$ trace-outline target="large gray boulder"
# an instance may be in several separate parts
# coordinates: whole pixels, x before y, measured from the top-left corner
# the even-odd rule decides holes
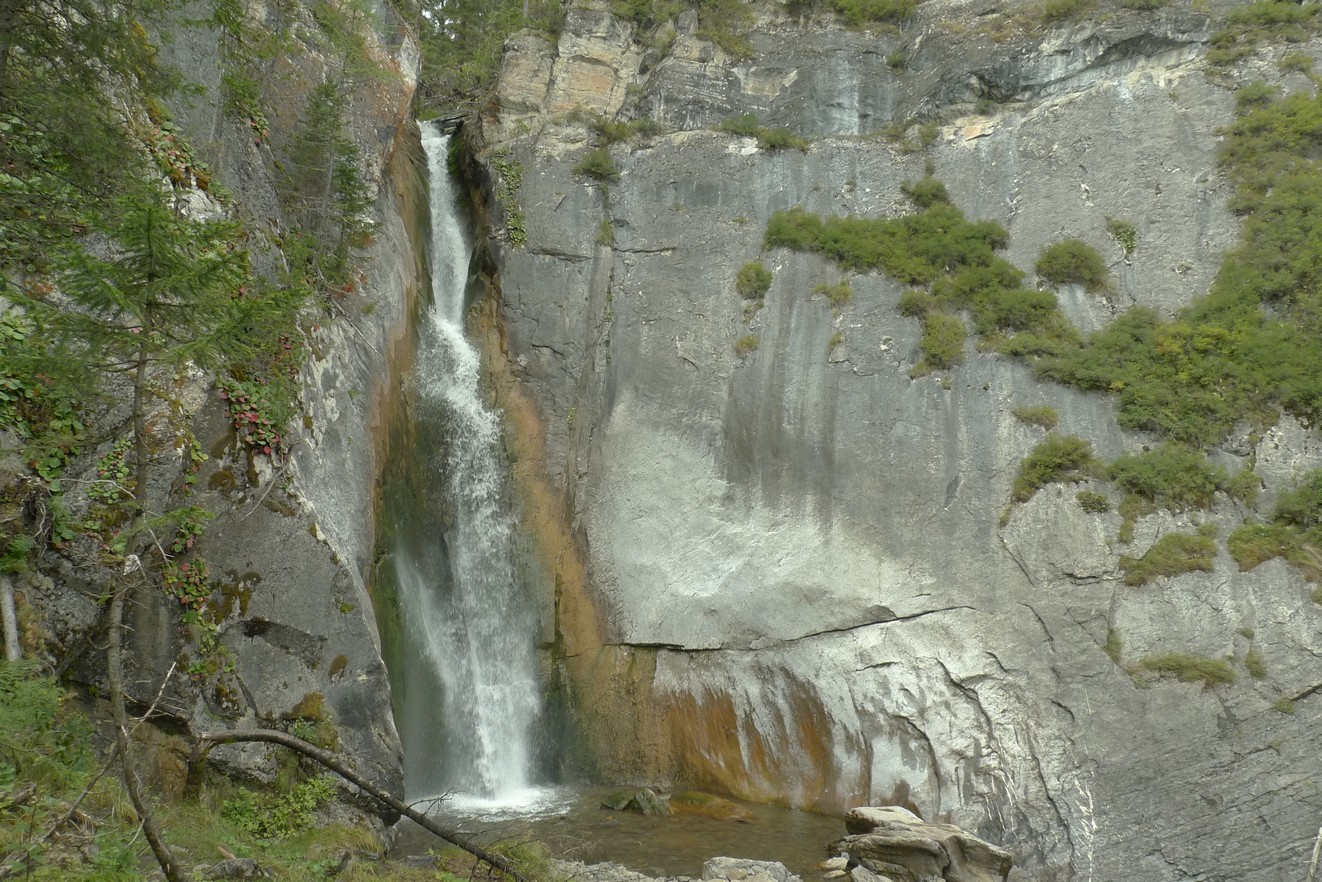
[[[832,850],[847,857],[855,882],[873,882],[878,877],[896,882],[1005,882],[1013,863],[1012,854],[953,825],[928,823],[901,806],[855,808],[847,816],[847,828],[852,834],[833,844]]]

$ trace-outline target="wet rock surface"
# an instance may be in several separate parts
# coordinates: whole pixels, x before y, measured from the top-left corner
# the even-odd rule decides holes
[[[1109,399],[1040,381],[1025,365],[972,348],[950,373],[912,379],[921,327],[897,308],[904,287],[879,274],[849,275],[854,298],[836,310],[815,289],[847,275],[818,256],[761,247],[770,214],[797,205],[822,214],[887,217],[911,210],[901,186],[931,166],[967,215],[1006,226],[1008,259],[1027,272],[1046,244],[1079,236],[1104,254],[1116,287],[1109,297],[1065,285],[1060,308],[1085,331],[1138,304],[1168,316],[1205,290],[1239,231],[1217,163],[1219,129],[1232,119],[1234,82],[1275,74],[1272,49],[1237,74],[1209,73],[1202,58],[1213,24],[1204,13],[1111,11],[1075,23],[1014,29],[989,6],[932,0],[898,34],[849,31],[824,14],[797,18],[758,4],[750,59],[734,59],[681,19],[670,52],[634,63],[636,46],[594,6],[570,13],[561,45],[531,41],[511,59],[500,88],[523,97],[483,120],[483,136],[522,164],[527,246],[493,245],[501,276],[500,318],[511,371],[535,409],[540,471],[570,507],[564,518],[584,559],[579,592],[567,576],[555,623],[597,769],[629,779],[681,781],[746,797],[838,811],[859,800],[897,803],[999,843],[1040,878],[1163,881],[1172,874],[1285,882],[1307,860],[1322,799],[1310,786],[1322,709],[1322,612],[1300,574],[1277,561],[1242,574],[1221,545],[1213,572],[1182,575],[1139,590],[1123,584],[1119,556],[1140,556],[1168,531],[1194,529],[1192,513],[1147,515],[1121,544],[1117,512],[1084,512],[1071,485],[1053,485],[1006,511],[1016,467],[1045,433],[1013,418],[1013,407],[1048,403],[1060,413],[1059,432],[1085,437],[1107,459],[1157,441],[1116,427]],[[587,112],[656,119],[669,130],[610,148],[622,176],[606,190],[572,171],[593,137],[552,95],[573,96]],[[1255,457],[1269,498],[1301,470],[1322,464],[1316,433],[1286,420],[1262,438],[1230,445],[1218,456],[1234,468]],[[1232,662],[1239,682],[1216,688],[1130,673],[1134,660],[1170,650]],[[710,127],[745,111],[814,139],[807,151],[772,151]],[[937,124],[926,150],[861,135],[917,114]],[[762,308],[746,318],[734,275],[757,258],[774,274]],[[576,56],[615,59],[616,82],[587,81],[559,56],[571,45]],[[1202,519],[1226,535],[1245,515],[1224,495]],[[1105,231],[1108,216],[1134,222],[1139,246],[1127,257]],[[1266,677],[1246,676],[1250,650],[1266,659]],[[899,47],[909,54],[903,72],[882,64]],[[541,566],[557,571],[561,541]]]

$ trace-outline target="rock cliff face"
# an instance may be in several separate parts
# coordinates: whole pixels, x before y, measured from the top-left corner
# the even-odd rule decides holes
[[[1027,271],[1045,244],[1078,236],[1105,254],[1117,283],[1111,297],[1066,287],[1061,307],[1081,329],[1095,329],[1134,304],[1170,313],[1204,291],[1238,232],[1216,160],[1218,128],[1230,122],[1234,100],[1201,60],[1213,26],[1206,12],[1114,10],[1068,26],[1020,26],[986,4],[929,0],[896,36],[845,30],[825,14],[798,17],[758,4],[749,59],[736,59],[699,35],[692,13],[648,34],[589,2],[574,5],[557,44],[530,33],[515,36],[479,139],[499,196],[524,213],[525,245],[495,239],[501,388],[536,550],[534,571],[555,594],[554,646],[600,772],[613,777],[674,780],[819,810],[884,801],[962,826],[1011,850],[1032,878],[1089,880],[1284,879],[1300,876],[1318,828],[1322,611],[1301,576],[1278,561],[1241,574],[1222,546],[1213,570],[1126,587],[1118,563],[1195,518],[1159,513],[1140,519],[1131,544],[1118,542],[1119,514],[1083,512],[1070,485],[1051,485],[1003,518],[1017,465],[1043,434],[1013,418],[1012,407],[1049,403],[1060,412],[1060,431],[1086,437],[1108,458],[1155,440],[1117,429],[1109,400],[1040,381],[1022,364],[966,346],[965,361],[948,372],[912,379],[920,325],[897,310],[902,287],[879,273],[852,277],[853,300],[837,311],[813,289],[842,275],[822,258],[775,249],[760,256],[775,276],[764,306],[747,324],[734,275],[758,254],[770,213],[799,205],[817,213],[888,217],[911,210],[900,186],[932,167],[968,216],[1001,222],[1010,233],[1007,258]],[[1229,465],[1254,452],[1269,497],[1322,453],[1317,433],[1290,422],[1216,454]],[[610,148],[621,177],[606,188],[573,171],[592,144],[588,117],[657,120],[665,131]],[[1233,661],[1240,681],[1217,688],[1127,674],[1124,662],[1167,650]],[[769,152],[714,126],[747,111],[813,140],[807,151]],[[930,147],[910,150],[868,133],[916,116],[939,123]],[[1108,216],[1132,221],[1140,243],[1128,260],[1104,230]],[[1227,533],[1244,512],[1222,496],[1204,519]],[[1265,50],[1247,72],[1276,77],[1273,54]],[[1249,653],[1266,664],[1260,678],[1243,674]]]
[[[384,439],[378,428],[397,391],[392,381],[410,355],[409,328],[421,271],[411,227],[426,216],[415,137],[407,137],[418,57],[413,39],[388,6],[380,3],[354,50],[376,73],[347,99],[340,134],[351,142],[367,192],[374,241],[359,253],[355,290],[309,306],[300,323],[308,358],[301,377],[300,417],[289,430],[288,449],[266,457],[244,445],[210,378],[195,372],[166,389],[152,418],[156,448],[148,497],[149,511],[194,504],[213,514],[194,551],[209,564],[216,645],[206,667],[173,675],[160,702],[176,730],[208,731],[229,726],[307,726],[329,739],[369,778],[402,793],[400,748],[366,580],[373,553],[372,508]],[[212,181],[233,193],[231,208],[247,225],[259,271],[277,271],[293,226],[279,191],[281,144],[291,138],[311,90],[345,66],[345,51],[326,40],[307,5],[244,3],[240,17],[251,34],[282,20],[291,40],[266,69],[236,68],[268,89],[261,101],[273,113],[268,133],[235,115],[223,77],[233,73],[232,37],[218,27],[184,27],[162,51],[200,90],[172,108],[177,127],[211,167]],[[197,634],[180,624],[178,603],[161,592],[141,592],[132,610],[129,691],[144,708],[160,687],[172,661],[198,658]],[[19,587],[38,608],[47,639],[68,644],[95,629],[95,597],[115,575],[95,566],[96,550],[77,547],[54,580],[35,574]],[[276,751],[253,745],[217,748],[211,759],[232,771],[268,783],[277,775]],[[160,785],[167,793],[182,787],[185,744],[165,739],[155,755]],[[188,490],[181,479],[190,465],[176,433],[187,429],[208,456]],[[95,683],[101,678],[96,653],[87,653],[74,676]],[[86,470],[111,447],[108,442],[73,465]],[[211,199],[196,192],[192,208],[218,211]],[[113,436],[116,424],[111,413],[101,437]]]

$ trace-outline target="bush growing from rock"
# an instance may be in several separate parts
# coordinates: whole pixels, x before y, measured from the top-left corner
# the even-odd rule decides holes
[[[924,356],[922,362],[915,368],[918,376],[934,370],[948,369],[961,359],[965,334],[964,322],[957,317],[934,312],[925,318],[919,344]]]
[[[1012,414],[1021,422],[1050,430],[1055,428],[1060,418],[1055,408],[1048,405],[1022,405],[1013,408]]]
[[[620,173],[607,148],[603,146],[588,152],[573,170],[575,174],[583,175],[602,182],[611,182],[619,179]]]
[[[1094,475],[1099,469],[1099,463],[1094,455],[1091,443],[1075,436],[1059,435],[1053,433],[1034,448],[1022,462],[1013,484],[1012,500],[1016,502],[1026,502],[1042,487],[1051,482],[1078,481]]]
[[[772,285],[773,273],[760,262],[754,261],[746,264],[741,268],[736,278],[736,290],[744,299],[753,300],[761,300]]]
[[[1201,682],[1206,690],[1215,686],[1231,684],[1237,680],[1237,676],[1232,666],[1227,661],[1184,653],[1171,652],[1145,656],[1134,665],[1136,669],[1155,673],[1160,676],[1173,677],[1183,682]]]
[[[1081,490],[1076,495],[1076,499],[1081,508],[1087,513],[1103,513],[1110,510],[1110,500],[1104,495],[1090,490]]]
[[[1186,533],[1168,533],[1155,543],[1142,558],[1121,556],[1120,565],[1125,574],[1124,580],[1127,585],[1142,585],[1160,576],[1172,576],[1195,571],[1212,572],[1217,543],[1209,537]]]
[[[1273,514],[1275,523],[1289,525],[1305,530],[1322,525],[1322,469],[1315,469],[1305,475],[1293,489],[1283,494],[1278,501]]]
[[[1057,286],[1073,283],[1081,284],[1093,291],[1105,290],[1108,279],[1108,272],[1101,256],[1093,247],[1078,239],[1067,239],[1049,246],[1044,250],[1035,265],[1037,274],[1051,284]]]
[[[1216,491],[1226,485],[1228,478],[1225,469],[1209,463],[1200,451],[1181,444],[1168,442],[1152,450],[1117,458],[1108,469],[1109,477],[1121,488],[1146,500],[1158,507],[1174,511],[1208,507]]]

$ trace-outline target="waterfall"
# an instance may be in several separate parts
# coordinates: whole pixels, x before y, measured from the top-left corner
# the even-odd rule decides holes
[[[480,397],[480,356],[464,335],[465,292],[470,250],[447,165],[449,138],[423,123],[422,142],[428,159],[432,234],[430,256],[434,300],[422,332],[413,377],[415,481],[425,486],[409,488],[414,504],[392,550],[402,632],[405,698],[396,705],[406,756],[405,773],[411,799],[448,792],[496,804],[518,804],[527,794],[533,724],[541,710],[534,614],[515,577],[513,531],[499,416]]]

